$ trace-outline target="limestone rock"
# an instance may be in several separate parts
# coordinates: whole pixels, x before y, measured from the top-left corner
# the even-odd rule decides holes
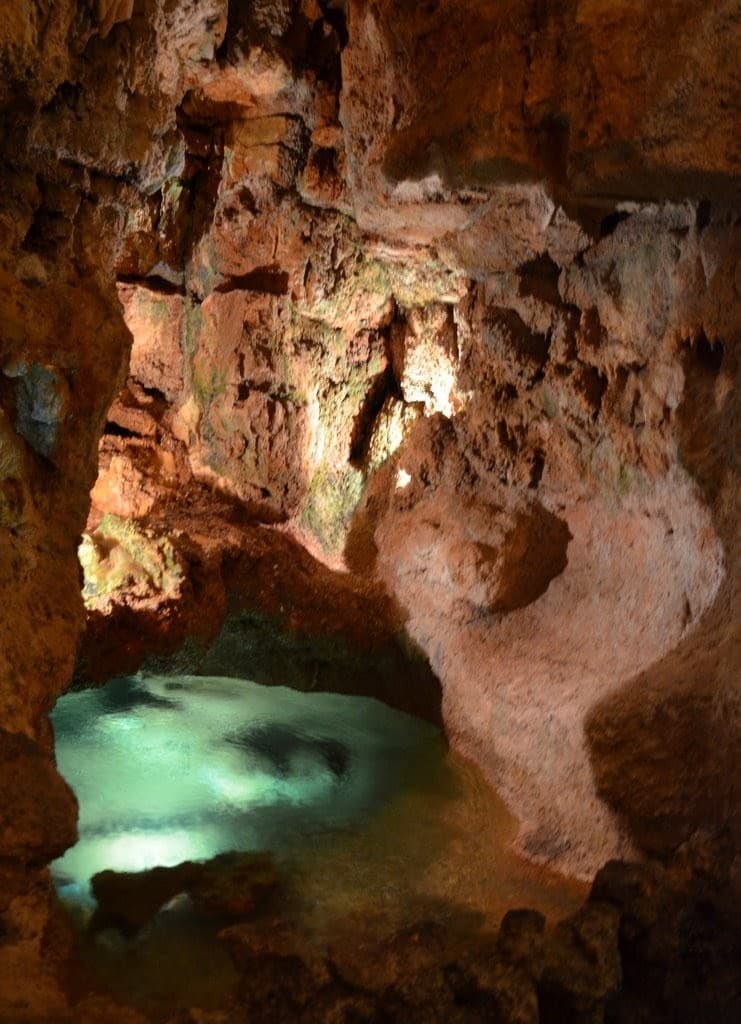
[[[66,1013],[62,990],[41,960],[48,909],[36,866],[71,839],[75,805],[53,771],[47,712],[70,678],[84,618],[77,551],[83,530],[94,536],[106,512],[117,515],[160,551],[148,580],[114,544],[118,587],[109,631],[92,609],[83,650],[97,670],[204,642],[216,663],[235,665],[253,615],[265,616],[271,644],[286,625],[295,627],[288,654],[307,686],[318,633],[360,644],[353,671],[380,696],[435,717],[440,705],[449,742],[483,768],[521,821],[520,851],[583,877],[637,847],[665,860],[722,826],[739,846],[739,791],[738,310],[737,4],[683,0],[665,5],[442,0],[438,3],[184,0],[1,3],[0,343],[0,759],[21,788],[6,809],[2,840],[25,867],[0,912],[2,979],[12,979],[13,1003],[46,1020]],[[636,987],[630,994],[669,1018],[683,1002],[699,1015],[713,1005],[697,966],[706,953],[716,968],[736,942],[719,898],[676,863],[670,885],[642,871],[607,868],[595,885],[653,967],[683,951],[692,985],[663,963],[661,1006]],[[291,957],[267,962],[255,993],[272,994],[290,1016],[311,1018],[310,993],[325,1014],[492,1015],[492,1001],[464,970],[428,972],[429,1001],[411,1005],[397,990],[385,1003],[307,974],[294,993]],[[547,972],[550,995],[570,1012],[596,1016],[616,978],[601,901],[563,929]],[[393,672],[363,666],[363,639],[392,660]],[[417,645],[440,678],[407,669],[409,643]],[[501,957],[502,990],[518,991],[521,965]],[[168,589],[168,554],[177,532],[179,579]],[[710,911],[680,910],[684,882]],[[351,661],[344,648],[328,677],[339,687]],[[712,960],[713,929],[725,951]],[[230,599],[238,608],[220,634]],[[733,983],[718,982],[728,1005]]]
[[[134,0],[96,0],[96,10],[101,38],[105,38],[116,23],[126,21],[131,18],[133,12]]]
[[[524,910],[512,910],[507,912],[500,925],[497,948],[500,956],[506,963],[522,967],[534,980],[539,980],[543,972],[545,959],[545,918],[538,911]]]
[[[239,920],[250,917],[263,906],[278,886],[278,879],[271,858],[265,855],[244,853],[228,853],[219,856],[206,863],[186,862],[173,867],[155,867],[146,871],[129,873],[106,870],[95,875],[90,883],[98,905],[95,917],[95,927],[119,927],[128,933],[141,929],[166,904],[181,893],[189,894],[198,910],[223,920]]]
[[[0,857],[14,859],[25,864],[42,865],[62,853],[76,840],[75,821],[77,806],[73,793],[49,761],[46,753],[24,736],[3,731],[0,735],[0,777],[4,796],[0,810]]]
[[[544,1020],[571,1019],[576,1024],[599,1024],[603,1021],[606,1000],[619,989],[621,981],[621,967],[618,946],[619,912],[607,904],[589,903],[575,917],[557,925],[546,950],[546,963],[540,988],[541,1002]]]

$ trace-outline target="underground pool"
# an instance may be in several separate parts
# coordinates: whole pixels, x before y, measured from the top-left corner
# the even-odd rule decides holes
[[[227,851],[268,851],[282,878],[280,911],[294,934],[301,934],[357,978],[386,961],[368,952],[404,929],[429,919],[440,923],[451,942],[469,943],[473,929],[493,927],[512,906],[537,906],[553,920],[573,910],[584,896],[583,887],[524,862],[512,849],[518,828],[500,799],[475,767],[453,754],[438,729],[371,699],[261,685],[239,678],[139,675],[112,680],[103,687],[63,695],[53,713],[58,765],[79,800],[79,841],[51,866],[57,891],[80,937],[81,955],[97,986],[148,1010],[193,1005],[219,1007],[235,982],[234,969],[217,936],[218,926],[198,918],[188,900],[173,901],[134,936],[96,927],[90,878],[107,868],[126,873],[212,858]]]
[[[131,872],[193,860],[205,860],[225,851],[269,850],[280,854],[367,818],[395,793],[424,781],[424,772],[442,761],[442,741],[435,728],[373,700],[326,693],[302,693],[283,687],[266,687],[241,679],[186,676],[119,677],[100,689],[72,693],[59,700],[53,715],[59,768],[78,796],[80,808],[78,843],[53,865],[57,887],[85,886],[93,875],[105,869]]]

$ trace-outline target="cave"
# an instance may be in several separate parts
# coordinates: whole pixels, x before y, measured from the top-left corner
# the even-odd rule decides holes
[[[462,0],[2,0],[0,31],[0,588],[0,1023],[11,1024],[207,1024],[492,1022],[507,1024],[735,1024],[741,1017],[741,563],[739,556],[739,19],[733,0],[668,4]]]

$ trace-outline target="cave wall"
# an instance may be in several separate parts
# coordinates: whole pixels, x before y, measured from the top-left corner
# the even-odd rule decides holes
[[[326,565],[384,588],[442,682],[445,726],[452,742],[484,767],[522,821],[521,846],[531,856],[583,875],[634,844],[663,854],[700,825],[738,820],[738,646],[738,143],[730,111],[738,98],[735,5],[563,2],[456,3],[170,0],[67,3],[1,4],[3,175],[0,520],[3,586],[0,774],[11,798],[0,812],[0,854],[6,878],[0,975],[7,987],[44,947],[46,890],[35,871],[73,837],[74,801],[54,771],[46,713],[69,680],[84,616],[76,551],[94,493],[88,530],[94,538],[105,515],[146,527],[191,488],[227,497],[254,519],[288,532]],[[40,781],[32,797],[16,781],[33,772]]]
[[[359,225],[401,243],[417,242],[470,279],[467,296],[454,307],[457,403],[451,415],[417,424],[397,460],[404,476],[389,487],[371,482],[368,499],[381,573],[409,613],[408,629],[430,656],[443,684],[443,713],[452,741],[482,764],[519,814],[522,847],[531,855],[582,873],[633,844],[665,855],[700,824],[739,824],[739,789],[728,767],[739,757],[738,555],[732,509],[738,505],[736,375],[738,330],[738,146],[725,112],[738,95],[738,78],[723,41],[739,36],[738,13],[720,4],[710,12],[686,3],[649,11],[643,4],[535,4],[423,5],[351,3],[342,100],[349,184]]]
[[[115,15],[132,13],[130,3],[45,2],[0,4],[2,187],[0,194],[1,343],[0,348],[0,566],[3,607],[0,650],[0,877],[0,1016],[6,1020],[55,1019],[69,1007],[55,970],[66,946],[51,909],[47,863],[76,838],[76,800],[53,766],[53,740],[47,714],[70,679],[84,618],[77,547],[89,510],[89,491],[96,479],[99,439],[111,401],[125,378],[131,341],[115,292],[114,262],[129,212],[162,180],[175,131],[175,104],[192,69],[191,55],[207,56],[227,21],[223,5],[152,3],[137,7],[134,19],[104,39]]]

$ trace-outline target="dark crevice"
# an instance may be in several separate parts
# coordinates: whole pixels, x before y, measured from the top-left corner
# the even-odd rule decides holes
[[[105,181],[127,185],[137,186],[139,179],[139,170],[136,164],[132,163],[127,164],[121,171],[117,173],[100,166],[92,165],[70,156],[64,156],[59,159],[60,166],[72,169],[79,172],[84,176],[94,176],[101,182]]]
[[[229,278],[216,287],[215,292],[225,293],[237,290],[244,290],[279,296],[286,295],[288,291],[289,277],[287,272],[265,267],[261,267],[242,275],[236,275]]]
[[[104,431],[104,435],[123,438],[125,439],[140,438],[143,437],[139,432],[129,429],[114,421],[108,420],[105,425]]]
[[[697,205],[696,218],[696,227],[698,232],[702,232],[710,224],[712,217],[712,203],[708,200],[703,200]]]
[[[337,162],[338,156],[337,149],[325,147],[316,150],[312,156],[312,163],[320,182],[325,182],[335,177],[337,173]]]
[[[184,207],[181,212],[183,219],[182,237],[180,241],[182,253],[190,252],[201,237],[211,230],[220,187],[223,158],[223,130],[219,126],[215,117],[202,117],[200,112],[189,114],[193,93],[187,93],[176,112],[176,121],[186,146],[186,159],[181,181],[187,184]]]
[[[599,240],[606,238],[613,234],[619,225],[628,219],[631,215],[629,212],[616,210],[603,218],[601,221],[599,231]]]
[[[510,430],[506,420],[502,419],[497,422],[497,435],[501,446],[511,453],[514,457],[517,455],[519,449],[516,438]]]
[[[83,85],[79,82],[73,82],[68,80],[61,83],[56,89],[50,100],[41,107],[41,113],[46,114],[53,113],[65,107],[75,113],[83,97]]]
[[[149,398],[158,403],[167,403],[166,395],[159,389],[153,386],[149,386],[139,383],[140,390]]]
[[[343,49],[348,45],[349,37],[345,12],[341,4],[334,0],[319,0],[319,4],[325,19],[330,24],[337,34],[340,42],[340,48]]]
[[[398,388],[391,364],[372,381],[372,382],[354,422],[351,437],[350,457],[349,462],[356,468],[361,468],[366,461],[375,422],[387,398],[398,393]]]
[[[592,410],[593,419],[597,418],[601,409],[603,398],[608,385],[607,375],[599,372],[595,367],[583,366],[577,373],[574,379],[575,385],[586,400]]]
[[[34,214],[32,222],[22,242],[23,251],[36,253],[49,256],[53,255],[59,246],[68,241],[72,232],[72,220],[60,212],[51,210],[41,206]]]
[[[521,363],[541,370],[548,360],[551,341],[550,336],[531,331],[515,310],[495,307],[487,311],[485,319],[485,339],[487,334],[494,338],[498,336],[505,340],[514,352]]]
[[[243,380],[236,386],[237,394],[237,402],[244,403],[252,393],[258,393],[263,395],[270,399],[275,403],[280,404],[285,406],[288,403],[295,404],[295,400],[291,396],[289,392],[280,389],[280,385],[270,381],[256,382],[252,380]]]
[[[540,450],[535,450],[533,457],[531,471],[530,488],[537,488],[541,481],[543,475],[545,463],[545,458],[544,453]]]
[[[710,340],[703,330],[698,336],[694,344],[694,350],[698,364],[706,371],[716,375],[720,372],[725,354],[725,346],[723,341],[718,338]]]
[[[606,337],[606,333],[602,325],[597,308],[593,306],[586,309],[581,313],[580,332],[581,340],[590,348],[597,351],[601,346]]]
[[[154,293],[164,295],[186,295],[186,290],[184,284],[171,281],[159,275],[140,276],[132,274],[122,274],[117,277],[118,283],[143,287]]]
[[[253,193],[248,187],[244,186],[238,190],[237,197],[241,208],[254,216],[258,214],[258,207]]]
[[[560,268],[548,254],[543,254],[519,267],[519,294],[524,297],[532,297],[555,306],[560,305],[561,301],[558,285],[560,274]]]
[[[327,82],[339,89],[341,82],[340,52],[348,42],[348,36],[344,11],[332,2],[319,2],[320,17],[314,20],[306,15],[295,2],[280,5],[264,0],[230,0],[226,36],[216,52],[217,61],[235,64],[251,49],[258,47],[269,53],[278,53],[298,78],[305,71],[313,72],[319,81]]]

